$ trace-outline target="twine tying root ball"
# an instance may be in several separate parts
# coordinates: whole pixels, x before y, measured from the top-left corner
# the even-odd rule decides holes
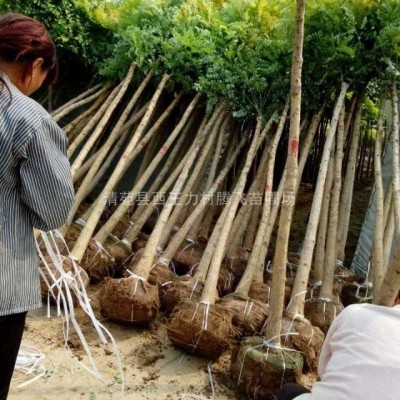
[[[176,276],[172,270],[166,265],[165,264],[160,262],[157,262],[152,266],[148,282],[154,285],[158,285],[160,290],[161,289],[166,288],[165,284],[172,281],[176,278]]]
[[[48,268],[44,267],[41,262],[41,269],[47,281],[47,283],[41,276],[40,283],[42,297],[45,301],[50,296],[50,301],[52,304],[56,304],[59,295],[58,290],[59,285],[55,284],[61,277],[61,273],[54,265],[52,258],[49,256],[44,256]],[[72,287],[76,287],[82,290],[82,283],[85,288],[89,285],[89,278],[86,272],[81,267],[77,265],[74,267],[71,259],[60,255],[63,269],[70,276],[63,281],[70,283],[72,297],[74,306],[80,304]],[[64,285],[62,290],[66,298],[67,298]],[[52,288],[50,293],[49,285]]]
[[[316,372],[317,370],[319,357],[325,337],[324,333],[317,327],[312,325],[306,318],[299,316],[292,318],[284,316],[282,323],[282,344],[287,347],[290,347],[297,350],[303,354],[305,369],[311,372]]]
[[[105,277],[109,277],[112,273],[113,268],[115,264],[115,260],[101,244],[93,239],[91,239],[81,261],[81,267],[86,271],[90,278],[91,282],[97,282],[102,281]]]
[[[168,285],[166,285],[166,288],[161,299],[162,307],[165,310],[169,313],[173,312],[176,306],[181,302],[185,300],[191,300],[195,302],[199,301],[201,296],[204,285],[204,282],[196,281],[192,276],[188,275],[177,277]]]
[[[170,317],[166,325],[168,336],[173,345],[190,353],[213,360],[219,358],[221,354],[227,350],[234,332],[231,320],[231,317],[227,311],[217,304],[203,303],[194,303],[190,301],[183,301]]]
[[[233,379],[238,385],[240,390],[252,398],[252,399],[261,400],[271,399],[273,394],[285,383],[298,383],[302,375],[303,363],[302,355],[298,352],[288,349],[271,345],[262,338],[259,337],[245,338],[241,345],[238,345],[232,355],[231,374]]]
[[[253,335],[257,333],[260,333],[268,316],[269,309],[269,305],[249,298],[240,296],[236,294],[232,294],[226,296],[217,303],[229,312],[232,317],[232,322],[234,326],[238,328],[239,332],[243,336]]]
[[[335,318],[344,308],[342,304],[329,299],[321,298],[314,298],[306,301],[305,304],[304,315],[311,323],[313,325],[320,328],[325,334]]]
[[[101,290],[99,295],[100,305],[100,311],[103,316],[110,319],[124,324],[147,327],[155,320],[159,307],[158,287],[149,283],[137,277],[133,277],[118,279],[106,278],[104,285]]]

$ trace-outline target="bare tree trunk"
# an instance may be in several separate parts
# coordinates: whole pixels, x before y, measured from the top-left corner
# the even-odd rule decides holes
[[[307,288],[308,281],[315,244],[323,197],[326,178],[331,150],[337,128],[341,108],[342,109],[346,92],[349,84],[342,82],[341,90],[336,102],[330,127],[327,133],[324,150],[319,172],[308,224],[296,276],[295,283],[293,288],[291,302],[288,311],[291,315],[299,314],[304,315],[304,310],[305,292]]]
[[[123,173],[126,169],[127,161],[130,155],[137,144],[136,140],[131,140],[127,146],[118,164],[115,168],[108,181],[95,203],[95,207],[92,213],[88,219],[86,225],[83,229],[72,250],[71,255],[76,258],[78,262],[80,262],[84,254],[103,211],[112,191],[121,178]],[[138,130],[144,131],[154,111],[157,102],[169,77],[168,75],[165,75],[161,81],[155,93],[147,111],[140,124]],[[140,135],[134,135],[135,137]]]
[[[331,196],[331,191],[333,179],[334,159],[334,154],[333,149],[331,152],[326,179],[322,203],[321,208],[316,241],[316,246],[314,259],[314,263],[312,271],[312,276],[314,281],[322,283],[325,259],[326,249],[327,232],[329,217],[329,208]]]
[[[262,253],[263,241],[270,217],[271,205],[271,198],[273,182],[275,161],[277,149],[283,132],[287,116],[289,105],[287,101],[280,122],[273,140],[268,149],[268,160],[265,173],[267,177],[265,184],[264,192],[265,196],[263,204],[263,209],[260,223],[256,235],[254,246],[250,255],[246,269],[235,291],[237,293],[247,296],[250,290],[251,284],[254,278],[255,272],[261,268],[260,264],[260,254]]]
[[[291,78],[290,132],[289,137],[287,168],[287,176],[284,187],[284,191],[287,195],[291,194],[294,196],[297,185],[298,173],[298,153],[300,129],[301,101],[302,82],[301,82],[303,59],[304,23],[305,15],[305,0],[297,0],[295,42],[293,54]],[[284,304],[286,271],[288,244],[293,212],[294,202],[283,202],[282,207],[278,231],[277,242],[273,263],[274,268],[271,298],[268,321],[265,331],[266,338],[276,345],[280,345],[280,337],[282,322],[282,316]]]
[[[360,96],[357,102],[355,113],[353,129],[349,153],[349,159],[347,165],[346,173],[343,185],[339,214],[339,220],[338,224],[339,228],[338,242],[337,246],[338,252],[337,258],[341,261],[343,261],[345,257],[345,248],[347,240],[348,230],[350,218],[353,191],[355,175],[355,170],[357,159],[357,154],[360,132],[362,112],[363,96]]]
[[[399,132],[399,101],[398,99],[397,84],[395,80],[392,85],[392,95],[393,117],[393,129],[391,137],[392,141],[393,151],[393,170],[392,174],[393,178],[393,193],[394,211],[396,232],[396,236],[399,236],[400,218],[400,155]]]
[[[78,155],[74,161],[71,167],[71,173],[73,177],[77,171],[81,166],[85,160],[87,156],[102,133],[103,132],[113,113],[119,104],[120,101],[126,92],[132,78],[134,70],[134,66],[132,65],[118,92],[115,97],[105,111],[96,127],[88,139],[83,146]],[[70,147],[69,151],[75,145],[78,140],[78,137]]]
[[[159,151],[156,157],[152,161],[145,174],[143,174],[130,190],[130,197],[135,199],[151,176],[166,154],[168,150],[177,137],[181,132],[185,123],[193,112],[200,98],[199,93],[192,101],[185,112],[180,121],[166,141]],[[94,238],[102,244],[128,210],[131,204],[131,200],[127,197],[118,207],[113,214],[98,232]],[[141,134],[142,130],[139,126],[134,136],[138,135],[137,141]],[[130,154],[128,159],[130,165],[132,153]]]
[[[399,240],[400,239],[396,238],[396,249],[394,254],[390,262],[382,284],[378,296],[377,304],[389,307],[393,306],[398,295],[400,288],[400,245]]]
[[[374,163],[375,171],[375,186],[376,208],[376,213],[374,229],[374,238],[372,255],[372,259],[371,261],[374,279],[373,284],[374,302],[377,302],[377,298],[380,291],[380,287],[383,281],[385,272],[384,257],[384,244],[383,240],[384,232],[384,192],[382,176],[382,162],[381,158],[382,152],[382,137],[384,133],[383,119],[384,99],[381,102],[381,106],[378,118],[378,122],[375,149],[375,159]]]
[[[151,267],[156,259],[157,251],[161,236],[176,201],[176,198],[170,194],[164,206],[156,224],[148,240],[143,253],[137,266],[136,267],[134,272],[146,280],[150,276]],[[203,131],[199,133],[198,139],[195,147],[189,155],[188,159],[177,180],[171,193],[180,193],[187,179],[191,167],[194,163],[204,141],[210,133],[217,122],[221,120],[220,116],[224,111],[224,106],[220,105],[216,109]]]
[[[246,182],[250,169],[255,157],[260,140],[261,124],[261,118],[259,118],[257,122],[257,126],[249,151],[248,151],[245,164],[241,172],[228,206],[228,210],[225,217],[225,222],[219,236],[207,276],[201,298],[201,302],[210,303],[214,303],[218,296],[217,289],[217,285],[220,267],[222,263],[229,234]]]
[[[327,235],[326,246],[325,265],[323,279],[320,296],[323,298],[332,298],[333,290],[334,278],[337,260],[337,252],[336,247],[337,243],[338,221],[338,216],[342,177],[342,170],[344,135],[344,110],[342,109],[341,115],[339,121],[335,161],[334,176],[333,187],[331,197],[328,229],[329,235]]]
[[[74,110],[93,101],[100,97],[103,93],[107,92],[110,87],[110,85],[106,85],[98,91],[93,94],[78,101],[64,108],[60,111],[58,112],[53,114],[53,117],[54,121],[58,122],[60,120],[65,116]]]
[[[187,182],[185,184],[185,188],[182,192],[182,197],[187,196],[192,189],[196,179],[197,179],[201,172],[201,171],[205,169],[205,164],[206,162],[212,147],[214,144],[218,136],[219,129],[222,123],[225,118],[225,113],[221,113],[220,117],[214,125],[209,136],[205,145],[196,161],[196,164],[191,172]],[[178,218],[180,213],[185,206],[182,202],[176,204],[165,226],[160,239],[158,245],[163,250],[168,240],[171,232]]]

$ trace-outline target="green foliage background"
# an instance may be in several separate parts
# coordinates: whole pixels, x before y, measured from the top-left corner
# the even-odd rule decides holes
[[[283,104],[288,96],[294,23],[295,0],[54,0],[50,2],[42,0],[2,0],[0,4],[1,11],[9,9],[30,15],[44,22],[49,28],[58,46],[61,60],[67,63],[76,58],[106,79],[122,79],[132,61],[136,62],[141,77],[151,70],[158,77],[165,73],[171,74],[171,85],[206,93],[209,107],[224,99],[238,118],[268,114],[279,105]],[[326,100],[333,101],[342,80],[348,81],[354,92],[370,92],[371,102],[387,84],[400,75],[400,2],[396,0],[307,0],[303,76],[304,84],[304,110],[316,110]]]

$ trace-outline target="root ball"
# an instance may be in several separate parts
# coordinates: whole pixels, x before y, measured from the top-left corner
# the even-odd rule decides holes
[[[99,295],[100,303],[100,311],[103,316],[112,320],[125,324],[139,326],[148,326],[153,322],[159,309],[159,299],[157,286],[133,277],[118,279],[107,278],[105,283],[101,290]]]
[[[244,336],[253,335],[261,332],[267,318],[269,310],[269,305],[247,298],[233,294],[225,297],[218,303],[229,312],[232,317],[233,326],[237,327]]]
[[[319,356],[325,337],[324,333],[317,327],[312,325],[307,319],[298,317],[292,318],[285,316],[282,321],[282,334],[287,336],[282,338],[282,343],[284,346],[293,348],[299,351],[303,354],[305,367],[309,372],[317,372]]]
[[[303,359],[300,352],[290,351],[263,346],[263,339],[258,337],[246,338],[233,354],[232,358],[231,371],[232,378],[237,382],[241,391],[245,393],[253,399],[260,400],[271,399],[273,394],[285,383],[297,383],[300,379],[303,366]]]
[[[305,306],[304,313],[306,318],[310,321],[312,325],[318,327],[325,333],[327,332],[335,317],[343,310],[343,306],[341,303],[319,298],[314,298],[310,300],[305,302]]]
[[[162,298],[161,299],[162,306],[168,313],[172,312],[179,303],[185,300],[190,300],[195,302],[199,301],[201,296],[204,285],[204,282],[196,281],[191,275],[185,275],[180,277],[176,277],[170,285],[167,285]]]
[[[233,333],[233,329],[230,314],[220,306],[216,304],[192,303],[191,301],[182,303],[174,312],[171,316],[167,324],[167,328],[168,336],[173,345],[186,351],[212,360],[219,358],[222,353],[228,349]]]

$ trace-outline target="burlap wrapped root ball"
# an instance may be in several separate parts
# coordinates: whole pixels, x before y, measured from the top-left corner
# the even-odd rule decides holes
[[[91,239],[88,245],[80,264],[82,268],[86,271],[90,278],[91,282],[97,282],[101,281],[105,278],[113,275],[113,269],[115,264],[115,260],[107,250],[99,243],[93,239]]]
[[[239,335],[237,336],[247,336],[256,334],[261,332],[268,316],[269,309],[269,305],[252,299],[235,294],[231,294],[224,297],[217,303],[229,312],[232,317],[232,323],[237,328]]]
[[[322,298],[313,298],[305,302],[304,315],[311,323],[313,325],[320,328],[325,334],[331,325],[335,317],[342,311],[344,307],[340,302],[328,299]]]
[[[213,360],[219,358],[229,347],[234,332],[230,316],[228,312],[220,306],[216,304],[195,303],[190,301],[183,301],[171,315],[166,325],[168,336],[173,345],[190,353]]]
[[[285,383],[298,383],[302,375],[303,363],[303,359],[301,353],[283,348],[278,349],[266,346],[263,338],[257,337],[251,337],[243,340],[242,344],[237,346],[232,354],[231,373],[232,378],[238,385],[240,390],[252,399],[261,400],[272,399],[272,395]]]
[[[86,272],[77,264],[74,265],[71,259],[64,256],[60,256],[60,262],[62,263],[62,267],[67,276],[64,278],[61,290],[66,300],[68,299],[65,284],[67,284],[71,293],[74,306],[79,304],[78,298],[75,292],[74,288],[76,288],[80,291],[88,286],[89,282],[89,278]],[[43,261],[40,262],[40,267],[45,276],[45,279],[41,276],[40,283],[42,298],[46,301],[50,295],[50,302],[55,305],[60,297],[59,288],[58,290],[59,285],[53,284],[58,281],[62,275],[58,268],[54,265],[53,259],[49,256],[45,256],[44,258],[48,267],[45,266]]]
[[[281,333],[286,336],[281,337],[282,344],[286,347],[290,347],[297,350],[303,354],[304,364],[305,369],[308,372],[317,372],[319,357],[325,337],[324,333],[317,327],[312,325],[306,318],[299,316],[292,318],[284,316],[282,323],[282,328]]]
[[[191,300],[195,302],[199,302],[204,286],[204,282],[196,281],[192,276],[188,275],[183,275],[185,276],[176,277],[170,284],[166,285],[161,298],[161,305],[164,310],[169,313],[173,312],[176,306],[181,302],[185,300]]]
[[[99,294],[100,306],[101,315],[111,320],[130,325],[147,327],[155,320],[159,307],[158,287],[135,277],[129,277],[120,279],[106,278],[103,286]]]

